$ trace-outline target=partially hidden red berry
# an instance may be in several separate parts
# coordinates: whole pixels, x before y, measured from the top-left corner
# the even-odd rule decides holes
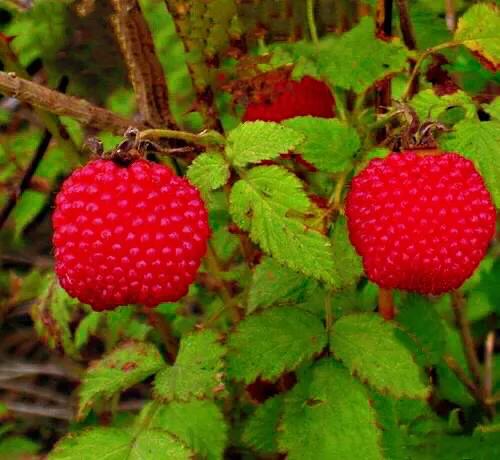
[[[390,289],[395,288],[427,294],[440,294],[459,287],[471,275],[485,255],[489,243],[494,236],[496,215],[490,194],[472,162],[455,153],[440,152],[436,155],[423,156],[412,152],[392,153],[386,159],[373,159],[364,170],[353,179],[346,201],[346,213],[350,240],[363,260],[364,268],[368,278],[384,288]]]
[[[322,81],[309,76],[305,76],[299,81],[287,79],[272,82],[273,87],[267,91],[270,96],[262,101],[258,100],[254,101],[249,104],[243,117],[243,121],[269,121],[280,122],[287,119],[299,116],[310,116],[326,118],[331,118],[335,116],[334,107],[334,98],[328,86]]]
[[[187,293],[188,287],[194,280],[207,246],[209,231],[207,212],[198,190],[186,180],[175,176],[168,167],[145,160],[139,159],[126,166],[121,166],[110,160],[96,160],[77,170],[64,182],[56,198],[56,205],[53,218],[56,273],[63,288],[72,296],[100,311],[127,304],[140,304],[151,307],[163,302],[176,301]]]

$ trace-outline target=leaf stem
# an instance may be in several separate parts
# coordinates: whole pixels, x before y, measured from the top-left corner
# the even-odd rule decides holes
[[[149,140],[172,139],[177,139],[192,143],[203,145],[222,145],[226,142],[224,136],[216,131],[210,130],[205,130],[199,133],[192,133],[183,131],[168,129],[147,129],[140,132],[139,136],[139,140]]]
[[[378,312],[386,321],[394,319],[395,315],[395,310],[393,298],[392,290],[379,287],[379,297]]]
[[[317,46],[319,45],[319,41],[314,15],[314,8],[315,0],[306,0],[306,10],[308,25],[311,37],[313,43]]]
[[[211,243],[209,242],[205,258],[209,270],[212,274],[219,282],[219,290],[221,298],[224,304],[224,311],[226,308],[230,312],[233,322],[236,323],[241,320],[241,314],[237,304],[231,294],[222,275],[222,270],[219,261]],[[210,317],[206,323],[210,323],[215,319]]]
[[[171,326],[167,321],[163,315],[148,307],[144,307],[143,311],[146,315],[150,324],[154,327],[159,334],[165,347],[168,359],[170,363],[174,362],[178,352],[178,340],[174,337]]]
[[[462,293],[456,290],[451,292],[452,306],[457,326],[461,337],[468,366],[475,382],[480,383],[482,380],[482,375],[480,363],[477,355],[473,338],[471,333],[470,324],[466,315],[465,308],[465,300]]]

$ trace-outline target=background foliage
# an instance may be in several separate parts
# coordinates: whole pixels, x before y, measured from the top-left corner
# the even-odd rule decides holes
[[[0,153],[0,459],[219,459],[487,459],[500,458],[500,364],[497,335],[500,310],[500,245],[497,237],[478,270],[459,292],[431,298],[396,292],[397,317],[389,323],[377,316],[377,288],[363,277],[361,262],[349,242],[342,204],[350,179],[371,158],[385,156],[399,138],[418,141],[419,132],[408,130],[408,120],[439,122],[438,144],[472,159],[482,174],[498,207],[500,200],[500,12],[495,2],[415,0],[407,1],[299,0],[143,0],[137,1],[49,0],[0,0],[0,59],[4,71],[81,98],[114,113],[108,125],[71,118],[67,101],[60,112],[48,97],[32,107],[20,91],[17,100],[0,84]],[[183,300],[150,310],[130,305],[100,314],[70,297],[54,282],[50,219],[54,195],[64,178],[91,155],[84,141],[97,136],[108,150],[122,140],[123,126],[173,129],[159,141],[152,158],[174,167],[199,187],[209,207],[212,232],[209,250],[196,282]],[[299,117],[283,122],[239,122],[249,95],[246,84],[263,72],[286,68],[295,79],[308,74],[327,81],[336,98],[336,119]],[[297,154],[316,168],[315,173],[295,159]]]

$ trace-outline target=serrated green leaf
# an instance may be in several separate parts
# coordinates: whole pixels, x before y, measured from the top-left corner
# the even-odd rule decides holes
[[[332,359],[323,359],[314,365],[301,376],[298,383],[285,397],[284,412],[278,437],[280,449],[288,453],[288,460],[301,460],[346,459],[357,458],[365,460],[383,460],[380,444],[381,434],[376,424],[375,412],[371,406],[365,388],[342,367]]]
[[[83,418],[87,413],[90,407],[97,402],[111,398],[115,393],[126,389],[158,371],[165,364],[156,346],[149,343],[143,343],[128,341],[120,345],[100,360],[93,363],[87,370],[83,377],[79,390],[79,398],[78,417]]]
[[[498,70],[500,66],[500,11],[497,5],[490,3],[483,3],[472,6],[459,20],[454,37],[455,41],[463,41],[465,46],[489,63],[489,65]]]
[[[31,315],[34,322],[37,333],[48,345],[51,349],[61,348],[70,356],[77,357],[78,353],[73,341],[70,326],[72,315],[79,303],[79,302],[69,296],[60,286],[56,279],[51,277],[49,282],[44,292],[33,305],[31,311]]]
[[[249,383],[260,377],[266,379],[273,380],[286,371],[294,369],[304,361],[322,350],[326,343],[326,332],[322,323],[317,317],[308,312],[295,307],[276,307],[248,317],[239,323],[237,330],[230,335],[228,339],[227,372],[230,377]]]
[[[198,156],[192,163],[188,169],[187,174],[188,179],[202,191],[206,193],[212,190],[214,190],[224,185],[230,177],[229,167],[220,153],[216,152],[205,152]]]
[[[301,182],[293,175],[284,169],[277,166],[263,166],[254,168],[233,186],[230,198],[230,211],[233,218],[240,227],[250,231],[250,236],[253,241],[259,244],[264,251],[272,255],[277,261],[286,265],[292,269],[321,280],[331,282],[334,263],[329,240],[323,235],[311,229],[307,228],[306,223],[292,216],[294,213],[299,214],[307,212],[311,205],[302,188]]]
[[[494,119],[500,121],[500,96],[497,96],[491,103],[485,106],[484,107],[485,111]]]
[[[75,332],[75,336],[74,341],[76,349],[79,349],[86,345],[91,335],[96,332],[103,317],[100,312],[91,312],[81,320]]]
[[[476,120],[464,120],[455,125],[454,132],[440,138],[440,146],[445,150],[457,152],[475,162],[489,189],[497,208],[500,206],[500,163],[497,159],[498,146],[500,143],[500,122],[496,121],[481,122]]]
[[[420,121],[429,120],[436,120],[448,110],[455,107],[460,107],[464,109],[465,113],[465,118],[472,119],[477,119],[476,108],[474,102],[470,96],[462,91],[458,91],[452,94],[446,95],[438,95],[431,89],[428,89],[421,91],[413,97],[410,103],[411,107],[416,111]]]
[[[426,298],[416,295],[408,295],[399,302],[398,309],[397,322],[403,326],[406,331],[416,342],[419,348],[422,352],[422,365],[430,365],[437,364],[443,356],[446,345],[445,330],[440,317],[436,311],[434,305]]]
[[[242,440],[258,452],[265,454],[270,454],[278,452],[277,435],[278,424],[283,411],[283,396],[279,395],[265,401],[262,405],[259,406],[246,422],[242,436]]]
[[[386,460],[395,460],[406,459],[407,455],[405,443],[405,437],[403,431],[400,429],[396,405],[396,401],[388,397],[379,394],[375,392],[371,392],[371,399],[373,407],[376,412],[377,422],[382,430],[382,438],[383,458]]]
[[[97,427],[75,434],[69,434],[59,442],[48,456],[48,460],[94,460],[96,456],[96,449],[98,449],[98,458],[109,460],[138,460],[158,458],[166,458],[174,460],[188,460],[192,459],[192,454],[180,441],[176,439],[168,432],[159,430],[145,430],[136,435],[130,430],[115,428],[107,428]]]
[[[106,342],[108,349],[113,347],[120,341],[130,339],[141,341],[145,340],[148,334],[154,328],[143,321],[139,321],[135,316],[137,309],[131,306],[122,306],[111,311],[101,312],[100,315],[104,316],[104,320],[106,328]]]
[[[433,460],[437,459],[444,460],[490,460],[500,458],[500,433],[476,433],[472,436],[456,435],[431,435],[420,438],[416,438],[413,442],[409,452],[411,460]]]
[[[405,69],[408,52],[398,39],[394,39],[390,42],[375,39],[374,20],[370,17],[363,17],[359,24],[339,38],[333,38],[324,41],[321,46],[321,53],[319,57],[319,68],[322,75],[326,76],[332,85],[347,89],[351,89],[360,94],[376,82],[395,72],[399,72]]]
[[[166,368],[157,374],[154,384],[155,390],[155,397],[164,401],[175,400],[185,401],[196,398],[214,398],[214,390],[222,384],[223,358],[226,352],[225,347],[219,343],[217,334],[210,329],[183,337],[181,342],[180,349],[174,365]]]
[[[424,382],[424,376],[421,368],[417,365],[413,356],[398,336],[398,330],[393,324],[386,322],[376,314],[367,313],[347,315],[335,322],[331,330],[330,345],[332,351],[350,370],[379,391],[389,393],[396,397],[424,398],[428,396],[429,389]]]
[[[357,283],[363,272],[363,268],[361,259],[350,242],[348,233],[346,219],[340,215],[335,223],[331,238],[332,244],[332,250],[335,264],[334,269],[332,274],[333,280],[331,284],[334,289],[341,290],[352,286]]]
[[[308,293],[316,287],[317,283],[313,280],[283,266],[270,257],[266,257],[262,261],[255,269],[249,291],[247,312],[250,313],[261,307],[268,307],[279,304],[290,303],[299,303],[303,301]]]
[[[282,125],[272,122],[256,121],[243,123],[229,133],[226,146],[226,155],[233,164],[237,166],[244,166],[250,163],[257,163],[263,160],[268,160],[276,158],[281,154],[293,149],[303,140],[303,136],[299,133]]]
[[[329,119],[307,116],[303,117],[298,117],[284,121],[283,124],[304,135],[304,140],[301,144],[297,146],[296,150],[301,153],[304,159],[316,166],[319,170],[330,173],[340,172],[345,170],[351,163],[361,144],[356,130],[345,123],[336,119]]]
[[[152,426],[172,433],[202,457],[211,460],[221,460],[227,443],[228,437],[227,433],[228,429],[222,413],[215,403],[211,401],[202,401],[194,400],[189,402],[172,402],[166,405],[162,406],[154,416],[151,422]]]

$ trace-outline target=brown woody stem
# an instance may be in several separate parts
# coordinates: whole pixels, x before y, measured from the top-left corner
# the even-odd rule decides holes
[[[33,82],[19,77],[14,73],[7,73],[0,70],[0,92],[37,107],[55,114],[71,117],[85,125],[103,130],[107,130],[120,135],[132,125],[135,125],[131,121],[103,108],[97,107],[85,100],[64,94]]]

